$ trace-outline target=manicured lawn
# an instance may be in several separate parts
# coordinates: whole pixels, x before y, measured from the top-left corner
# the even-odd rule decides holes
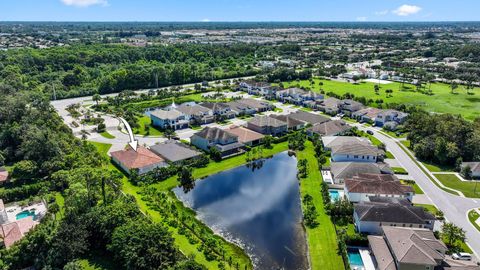
[[[415,194],[424,194],[423,190],[419,187],[416,183],[412,184],[411,183],[404,180],[399,180],[404,184],[409,185],[413,187]]]
[[[309,87],[316,91],[322,90],[326,93],[333,92],[339,95],[350,93],[358,97],[362,96],[368,99],[383,99],[384,103],[394,103],[419,106],[430,112],[443,113],[462,114],[467,120],[472,120],[480,116],[480,97],[477,96],[480,89],[476,87],[472,92],[476,95],[468,95],[463,86],[460,86],[456,94],[452,94],[450,90],[449,85],[441,83],[436,83],[431,85],[432,95],[426,95],[415,91],[415,86],[405,84],[408,90],[400,90],[402,84],[396,83],[380,85],[379,95],[375,95],[374,87],[375,83],[365,82],[361,82],[356,84],[329,80],[321,80],[316,78],[312,86],[308,80],[297,82],[298,81],[284,82],[284,87],[296,86],[298,84],[304,87]],[[386,97],[385,89],[390,89],[394,92],[391,97]],[[319,85],[320,81],[324,85]]]
[[[480,198],[480,184],[475,182],[476,181],[462,181],[454,174],[435,174],[435,176],[441,183],[447,187],[460,191],[467,197],[474,198]],[[474,189],[477,188],[476,190]]]
[[[393,167],[391,168],[395,174],[407,175],[408,173],[404,168],[400,167]]]
[[[411,144],[409,140],[404,140],[400,142],[406,147],[410,149]]]
[[[151,125],[151,119],[147,115],[143,115],[143,116],[138,118],[138,120],[139,128],[134,128],[133,131],[136,134],[147,136],[162,136],[163,132],[160,130]],[[146,127],[148,127],[148,131],[147,133]]]
[[[297,159],[307,159],[308,163],[308,177],[300,180],[300,190],[302,198],[307,194],[311,195],[313,198],[313,202],[317,210],[319,215],[317,218],[319,225],[314,228],[306,228],[311,264],[311,269],[327,269],[331,270],[340,269],[344,269],[343,261],[341,257],[338,253],[336,234],[335,228],[329,217],[325,212],[320,184],[323,180],[319,170],[317,161],[314,154],[313,144],[309,141],[306,141],[306,150],[297,152]]]
[[[480,216],[475,210],[471,210],[468,215],[469,219],[469,220],[476,229],[480,231],[480,227],[477,223],[476,221],[480,218]]]
[[[386,151],[386,158],[389,159],[395,159],[394,155],[389,151]]]
[[[383,129],[382,132],[383,132],[395,138],[405,138],[407,137],[407,133],[402,133],[398,135],[397,136],[397,132],[392,131],[388,131]]]
[[[440,172],[453,171],[454,168],[450,166],[443,166],[427,162],[423,161],[422,160],[422,164],[431,172]]]
[[[108,152],[112,145],[110,144],[101,143],[97,142],[89,142],[94,145],[101,154],[105,156],[109,159]]]
[[[106,131],[103,132],[101,132],[100,135],[108,139],[113,139],[116,137]]]
[[[438,212],[438,208],[437,210],[436,206],[428,204],[413,204],[416,206],[422,207],[428,212],[434,215]]]
[[[59,211],[56,215],[55,219],[58,220],[62,219],[63,218],[65,209],[64,208],[64,199],[63,195],[59,192],[56,192],[55,195],[55,200],[59,207]]]

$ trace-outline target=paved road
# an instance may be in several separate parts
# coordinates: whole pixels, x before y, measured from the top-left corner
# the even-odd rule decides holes
[[[480,208],[480,200],[462,197],[451,194],[444,191],[434,184],[420,168],[405,152],[397,143],[397,140],[379,133],[377,129],[362,127],[364,126],[357,125],[360,129],[364,130],[368,129],[374,131],[374,136],[384,143],[389,151],[395,156],[400,165],[405,168],[428,197],[444,214],[447,220],[466,230],[467,242],[479,259],[480,249],[480,232],[469,222],[467,214],[472,208]]]

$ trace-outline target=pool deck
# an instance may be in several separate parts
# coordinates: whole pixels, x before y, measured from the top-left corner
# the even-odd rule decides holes
[[[13,222],[17,220],[16,215],[24,211],[34,211],[36,216],[37,216],[37,219],[40,219],[46,214],[47,210],[45,205],[41,202],[40,203],[36,203],[28,206],[23,207],[18,205],[14,205],[6,208],[5,209],[8,219],[9,222]]]
[[[372,255],[371,257],[369,249],[365,248],[359,248],[359,252],[361,256],[364,265],[364,269],[367,270],[375,270],[375,266],[374,265]]]

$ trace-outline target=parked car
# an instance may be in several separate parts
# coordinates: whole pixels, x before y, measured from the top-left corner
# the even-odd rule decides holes
[[[472,260],[472,258],[471,254],[467,253],[459,252],[461,253],[456,253],[452,254],[452,258],[456,260],[463,260],[468,261]]]
[[[373,131],[369,130],[367,130],[367,134],[372,135],[373,135]]]

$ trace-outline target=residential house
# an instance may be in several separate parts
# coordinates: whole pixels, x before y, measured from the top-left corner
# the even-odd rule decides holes
[[[352,116],[354,112],[358,111],[364,108],[364,106],[362,103],[349,99],[345,99],[344,101],[343,99],[339,105],[339,108],[342,113],[348,116]]]
[[[353,118],[360,122],[373,123],[378,115],[379,114],[383,111],[382,110],[377,108],[368,107],[357,111],[352,114],[352,118]]]
[[[327,117],[321,115],[303,111],[299,110],[299,111],[292,113],[289,114],[289,117],[296,119],[305,123],[305,124],[309,124],[313,126],[318,124],[322,124],[331,121],[331,119]]]
[[[387,126],[393,129],[399,124],[403,124],[406,120],[408,117],[408,113],[401,112],[396,110],[388,109],[389,110],[384,110],[380,113],[379,113],[375,119],[375,125],[381,127]]]
[[[343,145],[354,144],[359,143],[368,145],[372,145],[369,139],[364,137],[346,136],[322,136],[321,139],[325,150],[327,151],[331,151],[333,147],[337,147]]]
[[[369,201],[369,196],[390,197],[395,197],[407,199],[411,201],[415,192],[412,187],[408,185],[403,185],[394,175],[388,174],[372,174],[362,173],[344,180],[345,185],[344,187],[345,195],[351,202],[356,203],[363,201]]]
[[[189,121],[190,124],[206,124],[214,122],[214,120],[213,111],[208,108],[199,105],[191,102],[187,103],[184,103],[176,107],[176,110],[180,112],[185,116],[185,120]]]
[[[180,129],[187,128],[189,124],[189,120],[186,120],[185,115],[181,112],[175,109],[165,110],[160,109],[154,111],[150,113],[150,117],[152,122],[152,125],[161,129],[171,129],[176,130]]]
[[[174,140],[169,140],[164,143],[154,145],[149,148],[154,153],[167,161],[175,164],[179,164],[185,161],[193,159],[200,157],[202,153],[201,153],[182,143]]]
[[[276,96],[277,100],[284,102],[287,102],[298,105],[306,105],[306,103],[304,102],[311,101],[320,101],[324,99],[324,96],[320,94],[311,91],[307,91],[299,88],[290,88],[288,89],[280,90],[276,92]]]
[[[256,112],[263,112],[271,110],[275,107],[274,106],[268,102],[261,100],[247,98],[245,99],[241,99],[236,101],[249,107],[254,108]]]
[[[385,163],[370,163],[348,162],[332,162],[330,166],[330,172],[332,176],[333,180],[335,184],[340,184],[344,183],[344,179],[351,178],[360,174],[391,174],[393,173],[390,167]]]
[[[330,115],[335,115],[339,113],[339,108],[342,101],[336,98],[330,97],[328,98],[323,100],[316,103],[316,107],[317,109]]]
[[[374,257],[374,261],[377,270],[414,270],[418,269],[427,270],[448,269],[446,268],[439,268],[444,264],[445,254],[448,250],[444,243],[437,239],[430,229],[383,226],[383,232],[381,236],[369,235],[368,237],[369,245],[372,252],[371,253]],[[466,268],[457,268],[460,269],[468,269]]]
[[[319,137],[326,136],[330,136],[343,135],[347,133],[352,127],[342,120],[332,120],[334,121],[330,121],[315,125],[314,126],[307,129],[307,135],[309,136],[313,136],[313,134],[317,134]]]
[[[288,129],[288,125],[286,122],[282,121],[270,116],[256,116],[247,122],[247,128],[262,134],[266,135],[279,136],[287,133]]]
[[[226,103],[230,108],[237,116],[252,115],[256,113],[256,109],[238,101],[231,101],[227,103]]]
[[[11,222],[6,223],[0,225],[0,243],[3,243],[3,246],[8,249],[16,242],[22,239],[26,234],[28,232],[37,225],[40,223],[38,221],[34,221],[32,216],[30,216]]]
[[[7,182],[9,176],[9,172],[4,167],[0,167],[0,185],[1,185]]]
[[[125,172],[130,173],[131,170],[136,170],[140,174],[144,174],[153,170],[156,168],[168,166],[167,162],[165,160],[148,149],[138,145],[136,152],[133,148],[129,147],[127,149],[123,150],[116,151],[111,153],[111,157],[113,162],[122,168]]]
[[[334,146],[331,149],[331,160],[335,162],[345,162],[349,161],[356,162],[370,162],[374,163],[378,161],[378,157],[383,155],[384,151],[375,146],[361,142],[356,142],[354,143],[347,143]]]
[[[461,164],[461,168],[470,167],[472,174],[472,178],[480,179],[480,162],[464,162]]]
[[[239,85],[241,90],[247,92],[248,94],[255,95],[269,96],[271,97],[275,95],[276,88],[271,86],[270,85],[269,83],[265,82],[259,82],[251,80],[246,80],[248,81],[241,81]]]
[[[225,131],[236,136],[238,136],[238,141],[244,145],[253,146],[257,145],[261,143],[264,137],[264,135],[249,129],[242,126],[238,126],[232,125],[234,126],[230,126],[227,130],[226,128]]]
[[[294,118],[289,115],[280,115],[272,114],[269,116],[279,120],[287,123],[288,130],[299,130],[305,127],[306,126],[305,122],[298,120]]]
[[[221,118],[226,119],[234,118],[236,114],[233,112],[228,104],[219,102],[218,103],[208,102],[203,102],[199,104],[199,105],[207,108],[211,110],[213,114],[216,118],[217,119]]]
[[[367,202],[363,201],[354,205],[354,222],[356,229],[359,233],[374,234],[381,234],[383,231],[382,226],[404,227],[415,228],[425,228],[433,230],[436,218],[422,207],[413,206],[410,204],[396,201],[386,197],[385,200],[380,202]]]
[[[205,151],[210,151],[211,148],[216,148],[222,155],[222,157],[225,157],[237,154],[243,152],[244,144],[239,142],[239,137],[222,129],[215,127],[207,127],[202,130],[196,133],[190,138],[191,144]]]

